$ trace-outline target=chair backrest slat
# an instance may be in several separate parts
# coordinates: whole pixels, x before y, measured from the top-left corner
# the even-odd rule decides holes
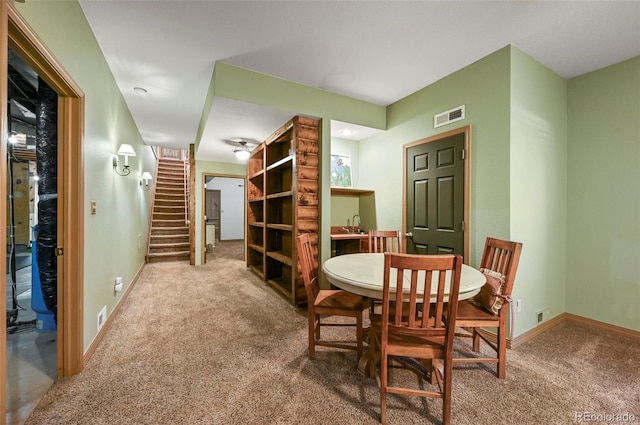
[[[454,326],[446,327],[445,317],[454,320],[457,312],[457,303],[462,263],[462,257],[453,254],[441,255],[426,255],[385,253],[385,263],[383,293],[383,304],[382,319],[383,339],[388,338],[389,333],[441,336],[445,334],[453,338]],[[408,315],[403,313],[402,303],[409,303]],[[392,281],[392,270],[397,274]],[[444,308],[448,308],[448,315],[444,314]],[[396,311],[390,318],[389,311]],[[449,302],[445,305],[445,296]],[[430,311],[435,312],[430,318]],[[433,281],[437,274],[437,281]]]
[[[480,267],[497,272],[505,276],[505,284],[501,294],[505,295],[511,295],[514,283],[522,247],[522,243],[487,237]]]
[[[305,233],[297,237],[296,240],[298,262],[303,279],[309,304],[312,306],[319,292],[319,287],[317,279],[317,264],[309,235]]]
[[[371,230],[368,232],[369,252],[375,253],[392,252],[402,253],[401,234],[400,230]]]

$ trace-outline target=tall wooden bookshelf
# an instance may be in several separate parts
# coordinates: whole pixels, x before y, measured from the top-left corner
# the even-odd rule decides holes
[[[264,182],[265,182],[264,162],[265,150],[264,144],[261,145],[254,149],[247,163],[247,197],[246,201],[247,221],[247,225],[245,241],[247,252],[247,266],[264,280],[265,247],[264,243],[265,237],[265,224],[264,220],[265,198]]]
[[[302,278],[298,269],[297,253],[295,247],[295,237],[303,233],[309,233],[317,257],[319,205],[318,198],[318,182],[319,120],[300,116],[296,116],[276,131],[252,152],[247,164],[248,183],[247,192],[247,230],[246,234],[247,266],[293,304],[298,305],[306,303],[306,295]]]

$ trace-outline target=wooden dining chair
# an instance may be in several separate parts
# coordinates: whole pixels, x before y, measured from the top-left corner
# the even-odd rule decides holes
[[[309,359],[315,359],[315,346],[325,346],[337,348],[357,350],[358,360],[363,355],[363,312],[367,307],[362,296],[342,290],[324,290],[319,288],[317,276],[318,265],[312,244],[308,234],[302,234],[296,238],[296,242],[299,264],[305,287],[308,305],[308,321]],[[356,337],[355,344],[348,344],[342,341],[321,340],[321,326],[355,326],[356,330]],[[355,319],[355,323],[345,323],[333,321],[320,321],[328,316],[340,316],[351,317]]]
[[[452,355],[461,271],[463,261],[461,256],[452,254],[442,255],[425,255],[385,253],[382,314],[380,320],[372,321],[375,339],[375,349],[380,351],[380,367],[379,376],[381,412],[380,418],[383,425],[387,422],[387,393],[393,393],[416,396],[439,398],[443,399],[442,412],[444,425],[450,424],[452,399]],[[414,369],[423,382],[413,386],[389,385],[389,356],[401,356],[406,367],[411,367],[405,358],[413,358],[427,361],[416,363],[429,365],[428,376],[419,368]],[[434,315],[421,314],[422,304],[430,307],[429,312],[433,308]],[[423,388],[431,382],[435,382],[437,389],[431,390]],[[401,314],[405,309],[397,304],[407,304],[409,315]],[[433,301],[427,296],[423,299],[420,293],[436,295]],[[393,310],[396,314],[388,314]],[[448,299],[453,302],[445,303]]]
[[[371,253],[377,253],[390,252],[401,253],[403,252],[403,248],[401,244],[401,232],[396,230],[369,230],[368,235],[368,251]]]
[[[495,351],[496,357],[454,357],[454,363],[497,363],[497,378],[504,379],[506,375],[507,320],[510,309],[511,295],[522,248],[522,243],[490,238],[486,238],[480,269],[485,275],[487,282],[482,288],[480,293],[470,300],[463,300],[459,302],[456,323],[458,330],[457,337],[463,337],[472,338],[472,350],[479,353],[481,339]],[[484,328],[497,328],[497,335],[492,337]]]
[[[369,230],[368,235],[368,253],[380,253],[389,252],[400,253],[404,252],[401,242],[401,232],[398,230]],[[371,316],[380,314],[380,307],[381,303],[380,300],[372,300],[370,302],[370,314]]]

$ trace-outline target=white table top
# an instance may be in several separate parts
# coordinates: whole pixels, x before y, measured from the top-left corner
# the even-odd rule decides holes
[[[338,287],[353,293],[376,299],[382,299],[384,267],[384,253],[358,253],[337,256],[326,260],[323,265],[323,270],[329,282]],[[470,298],[477,294],[486,281],[484,274],[470,266],[463,264],[462,268],[459,295],[459,300]]]

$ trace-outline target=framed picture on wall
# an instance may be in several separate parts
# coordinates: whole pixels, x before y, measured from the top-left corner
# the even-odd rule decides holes
[[[331,167],[330,182],[332,187],[341,187],[352,188],[351,160],[349,156],[341,155],[331,155]]]

